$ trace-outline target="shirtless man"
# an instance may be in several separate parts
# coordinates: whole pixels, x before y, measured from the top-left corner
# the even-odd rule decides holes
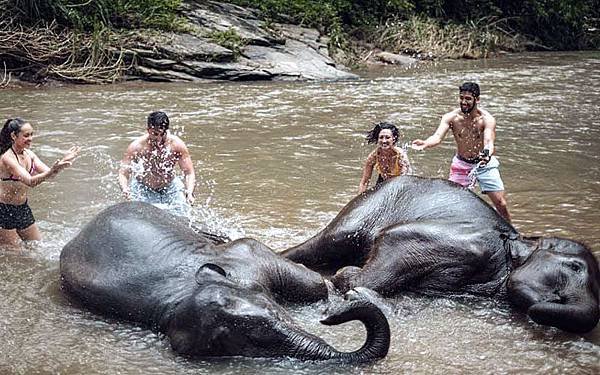
[[[191,157],[187,148],[183,141],[178,137],[169,133],[169,119],[165,112],[153,112],[148,116],[147,125],[147,133],[133,141],[128,147],[122,160],[118,178],[120,187],[126,199],[146,202],[161,206],[165,205],[176,214],[186,217],[189,213],[190,205],[194,203],[195,174]],[[184,182],[175,176],[175,168],[178,164],[184,175]]]
[[[476,180],[479,184],[482,193],[487,194],[499,213],[510,222],[510,215],[508,211],[503,183],[499,171],[499,160],[494,156],[495,150],[494,144],[496,129],[496,121],[490,113],[478,107],[480,92],[479,86],[472,82],[466,82],[459,87],[459,103],[460,107],[444,115],[435,133],[425,140],[417,139],[412,142],[412,148],[416,150],[422,150],[436,146],[441,143],[448,131],[452,130],[457,147],[457,152],[452,161],[449,179],[465,187],[473,188]]]

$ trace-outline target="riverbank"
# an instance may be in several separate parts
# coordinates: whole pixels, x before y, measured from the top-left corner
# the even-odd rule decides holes
[[[336,62],[330,55],[327,37],[317,30],[292,24],[266,23],[255,10],[221,2],[188,0],[180,5],[180,14],[185,20],[184,32],[145,30],[127,31],[104,36],[101,57],[91,63],[78,64],[60,55],[62,51],[53,51],[49,61],[39,61],[23,54],[36,49],[28,44],[27,30],[16,36],[7,23],[3,23],[4,36],[11,34],[12,43],[3,49],[4,55],[14,57],[8,64],[15,68],[12,73],[7,70],[2,75],[4,84],[26,85],[31,84],[38,85],[59,84],[56,82],[81,83],[108,83],[122,81],[140,80],[165,82],[226,80],[231,81],[266,80],[331,80],[356,78],[345,65]],[[55,44],[73,45],[84,40],[70,33],[44,29],[44,37],[51,36]],[[92,41],[83,44],[92,55]]]
[[[448,58],[484,58],[507,52],[518,52],[530,49],[550,49],[538,42],[510,29],[509,20],[492,16],[461,23],[444,22],[416,14],[401,17],[394,12],[406,10],[397,4],[388,9],[366,8],[333,9],[330,3],[292,2],[285,0],[265,0],[250,2],[241,0],[219,1],[186,0],[173,2],[165,12],[168,22],[154,23],[155,28],[137,28],[134,24],[145,25],[142,21],[123,21],[117,13],[111,25],[89,31],[60,26],[53,22],[46,26],[26,26],[10,18],[0,21],[0,86],[16,84],[50,85],[60,83],[109,83],[137,80],[168,82],[192,82],[270,80],[335,80],[357,78],[350,70],[369,64],[388,64],[412,67],[426,61]],[[254,4],[259,9],[234,4]],[[374,15],[382,17],[378,23],[373,20]],[[284,8],[293,3],[297,8]],[[66,0],[45,0],[41,3]],[[13,0],[0,0],[0,4]],[[115,27],[117,20],[121,26]]]

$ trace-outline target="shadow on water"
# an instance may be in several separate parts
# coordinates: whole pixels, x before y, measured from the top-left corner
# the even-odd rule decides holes
[[[119,162],[127,145],[143,132],[147,113],[161,108],[170,114],[173,131],[184,139],[190,149],[197,175],[197,202],[192,211],[193,220],[235,238],[251,236],[279,251],[302,242],[327,224],[356,193],[364,160],[373,147],[364,143],[364,135],[374,121],[389,120],[399,124],[402,144],[432,134],[442,114],[455,106],[457,86],[464,80],[476,80],[482,85],[482,104],[498,121],[497,147],[514,225],[525,235],[561,235],[588,243],[598,258],[600,249],[600,152],[600,56],[596,53],[523,54],[496,60],[439,63],[414,70],[391,69],[364,72],[358,81],[321,83],[136,84],[0,91],[0,107],[4,117],[21,116],[33,123],[36,136],[32,149],[45,161],[53,160],[74,143],[85,149],[71,169],[30,192],[30,203],[45,239],[18,253],[0,250],[0,374],[51,373],[74,374],[142,373],[146,374],[313,373],[554,373],[589,374],[600,372],[600,328],[582,337],[535,325],[503,303],[473,298],[431,298],[408,294],[386,302],[383,307],[392,327],[392,343],[388,357],[372,365],[342,367],[287,359],[274,360],[241,358],[191,361],[174,355],[164,338],[146,329],[105,319],[70,305],[58,290],[58,264],[61,248],[99,211],[122,200],[116,180]],[[303,328],[321,337],[339,349],[354,350],[363,344],[364,330],[358,322],[330,328],[318,323],[328,306],[322,303],[309,306],[289,306],[293,317]],[[454,148],[449,136],[440,147],[424,152],[408,151],[416,175],[446,177]]]

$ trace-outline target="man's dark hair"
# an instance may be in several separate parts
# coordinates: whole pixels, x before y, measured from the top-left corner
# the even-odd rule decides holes
[[[169,128],[169,119],[166,113],[161,111],[157,111],[150,113],[147,120],[147,127],[150,128],[161,129],[165,129],[165,130]]]
[[[475,98],[478,98],[480,95],[480,88],[478,84],[473,82],[464,82],[459,88],[459,92],[468,92],[472,93]]]
[[[393,124],[388,122],[380,122],[376,123],[373,129],[367,133],[366,139],[368,144],[372,143],[376,143],[378,140],[379,134],[382,129],[390,129],[394,138],[394,143],[395,145],[399,138],[399,131],[397,127]]]

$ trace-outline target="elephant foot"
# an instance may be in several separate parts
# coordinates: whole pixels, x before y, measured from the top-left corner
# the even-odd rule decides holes
[[[347,266],[337,271],[335,275],[331,279],[336,288],[342,293],[346,293],[354,287],[353,279],[357,276],[362,269],[359,267],[351,266]]]

